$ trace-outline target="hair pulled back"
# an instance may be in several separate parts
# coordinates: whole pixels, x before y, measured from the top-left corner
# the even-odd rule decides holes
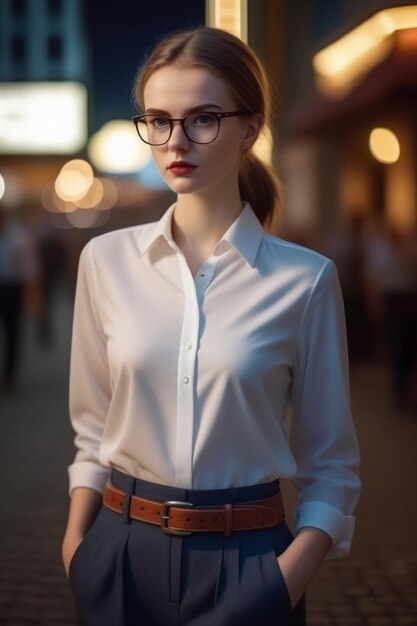
[[[140,108],[144,110],[143,95],[145,86],[151,74],[160,68],[173,64],[186,67],[199,66],[215,74],[228,85],[238,108],[261,116],[264,126],[269,124],[271,105],[270,88],[266,72],[257,56],[248,46],[235,36],[225,31],[209,27],[198,27],[193,29],[174,33],[163,39],[156,47],[139,70],[134,89],[134,97]],[[261,223],[268,224],[272,219],[275,209],[280,205],[280,187],[278,179],[272,169],[260,160],[251,149],[243,155],[239,172],[239,188],[242,199],[249,202]]]

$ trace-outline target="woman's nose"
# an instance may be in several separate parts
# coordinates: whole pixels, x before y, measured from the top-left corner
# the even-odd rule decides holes
[[[168,143],[169,147],[173,150],[180,149],[186,149],[189,147],[190,141],[186,135],[183,127],[180,121],[174,121],[171,136]]]

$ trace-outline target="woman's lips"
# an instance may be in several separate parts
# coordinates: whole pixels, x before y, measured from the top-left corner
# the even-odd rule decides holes
[[[179,162],[174,162],[168,167],[169,171],[175,175],[180,176],[186,175],[190,173],[197,167],[189,163],[181,161],[177,161]]]

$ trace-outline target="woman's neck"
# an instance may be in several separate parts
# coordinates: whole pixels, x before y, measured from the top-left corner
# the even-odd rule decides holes
[[[172,218],[172,236],[185,257],[194,276],[199,268],[210,255],[218,242],[238,216],[242,209],[242,201],[237,193],[234,197],[210,199],[192,194],[178,196],[177,203]]]

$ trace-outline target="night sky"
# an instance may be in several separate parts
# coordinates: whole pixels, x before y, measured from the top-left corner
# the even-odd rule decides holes
[[[131,90],[136,71],[143,57],[160,37],[174,30],[204,24],[205,16],[205,0],[178,0],[174,2],[167,0],[88,0],[85,4],[88,43],[89,47],[92,91],[89,95],[90,101],[90,131],[94,132],[104,123],[110,119],[121,118],[130,118],[135,112],[131,103]]]

